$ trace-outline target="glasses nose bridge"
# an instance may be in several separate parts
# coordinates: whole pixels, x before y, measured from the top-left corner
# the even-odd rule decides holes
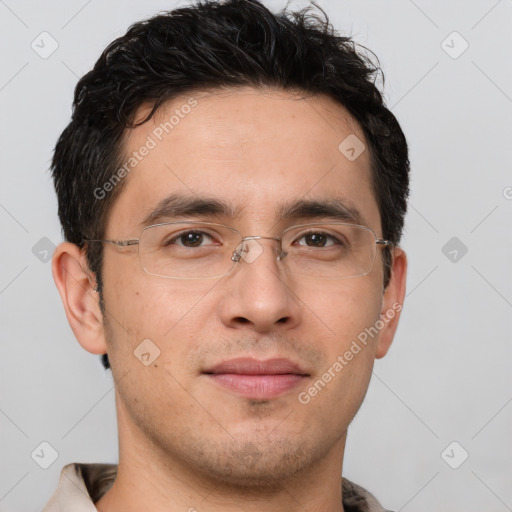
[[[264,239],[268,239],[281,242],[282,238],[280,237],[252,236],[248,236],[242,238],[241,242],[248,240]]]
[[[278,237],[262,236],[252,235],[254,236],[247,236],[241,238],[239,243],[232,256],[232,261],[239,262],[242,258],[247,259],[242,257],[242,253],[244,252],[244,244],[246,241],[257,240],[261,240],[265,239],[274,241],[275,242],[279,242],[279,252],[278,259],[280,260],[286,255],[283,253],[282,242],[282,237]]]

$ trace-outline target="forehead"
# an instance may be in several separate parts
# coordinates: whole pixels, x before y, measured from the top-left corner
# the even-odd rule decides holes
[[[143,220],[151,216],[151,211],[167,197],[179,195],[197,199],[217,199],[229,205],[230,216],[240,223],[248,219],[258,223],[274,222],[283,208],[301,200],[343,200],[345,205],[361,212],[366,223],[375,229],[380,228],[380,218],[371,185],[371,166],[369,152],[360,126],[340,104],[325,95],[304,96],[299,94],[275,90],[257,90],[250,87],[225,90],[191,92],[167,102],[156,113],[151,120],[127,132],[123,144],[127,182],[111,210],[107,231],[118,230],[132,231],[140,227]],[[137,114],[142,118],[149,110],[143,107]]]

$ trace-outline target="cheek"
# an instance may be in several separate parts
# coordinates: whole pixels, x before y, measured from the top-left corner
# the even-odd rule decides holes
[[[299,396],[299,402],[305,406],[310,413],[322,419],[324,425],[331,423],[334,431],[344,431],[358,410],[367,391],[374,363],[378,335],[371,337],[367,333],[379,318],[382,298],[375,290],[375,284],[370,280],[361,279],[350,284],[344,283],[337,292],[318,297],[316,311],[322,322],[326,327],[321,331],[329,333],[324,336],[313,336],[317,341],[319,347],[325,355],[325,365]],[[336,421],[331,421],[332,414],[336,415]]]
[[[209,289],[204,283],[179,281],[155,277],[147,274],[137,268],[133,269],[118,263],[118,265],[105,266],[104,279],[104,297],[109,331],[107,335],[109,347],[109,357],[128,358],[123,364],[131,364],[134,350],[145,340],[151,340],[155,351],[160,351],[159,360],[164,365],[171,355],[175,358],[180,356],[175,352],[186,349],[187,339],[193,339],[193,333],[199,329],[198,320],[199,309],[205,317],[203,300]]]
[[[311,321],[307,321],[310,329],[316,325],[316,341],[326,356],[326,372],[330,371],[337,378],[332,378],[333,382],[344,382],[343,386],[362,386],[369,378],[373,365],[378,337],[378,333],[374,328],[379,319],[382,305],[382,295],[376,292],[376,281],[368,277],[363,277],[349,281],[340,282],[338,289],[321,294],[314,294],[311,289],[304,302],[307,307],[308,301],[315,314],[311,316]],[[320,336],[319,332],[326,333]],[[328,374],[325,380],[329,380]]]
[[[375,279],[371,276],[362,277],[326,283],[322,286],[319,282],[309,286],[300,293],[300,298],[303,304],[304,322],[310,328],[321,329],[322,334],[318,337],[326,341],[326,352],[331,353],[342,350],[366,328],[374,324],[379,318],[382,302],[382,296],[379,292]]]

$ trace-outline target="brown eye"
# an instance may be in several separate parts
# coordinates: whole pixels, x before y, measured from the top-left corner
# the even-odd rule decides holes
[[[180,236],[179,239],[184,246],[191,247],[195,247],[200,246],[202,241],[204,237],[202,233],[198,232],[189,232],[185,234]]]
[[[167,247],[173,245],[175,245],[190,248],[200,247],[204,245],[209,241],[213,241],[212,237],[206,233],[199,231],[187,231],[171,237],[165,240],[162,245]]]
[[[322,232],[312,232],[301,235],[297,240],[297,244],[301,246],[322,248],[326,247],[330,247],[336,245],[344,245],[339,239],[332,235]],[[304,240],[304,242],[300,241]]]
[[[327,238],[324,234],[314,233],[315,234],[311,234],[305,235],[306,244],[310,246],[320,247],[324,247],[327,242]]]

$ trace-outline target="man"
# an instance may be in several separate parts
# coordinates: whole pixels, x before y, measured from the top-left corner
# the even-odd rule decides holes
[[[406,255],[398,246],[406,210],[409,166],[406,140],[394,116],[386,109],[374,84],[377,70],[348,38],[337,35],[327,21],[308,12],[273,14],[257,0],[206,1],[137,23],[106,49],[94,67],[76,86],[73,117],[57,143],[52,167],[65,239],[53,256],[53,273],[71,327],[83,349],[101,356],[114,377],[119,436],[119,464],[70,464],[63,469],[59,487],[44,511],[282,511],[384,511],[371,493],[341,477],[347,429],[365,397],[375,359],[385,356],[396,330],[405,293]]]

